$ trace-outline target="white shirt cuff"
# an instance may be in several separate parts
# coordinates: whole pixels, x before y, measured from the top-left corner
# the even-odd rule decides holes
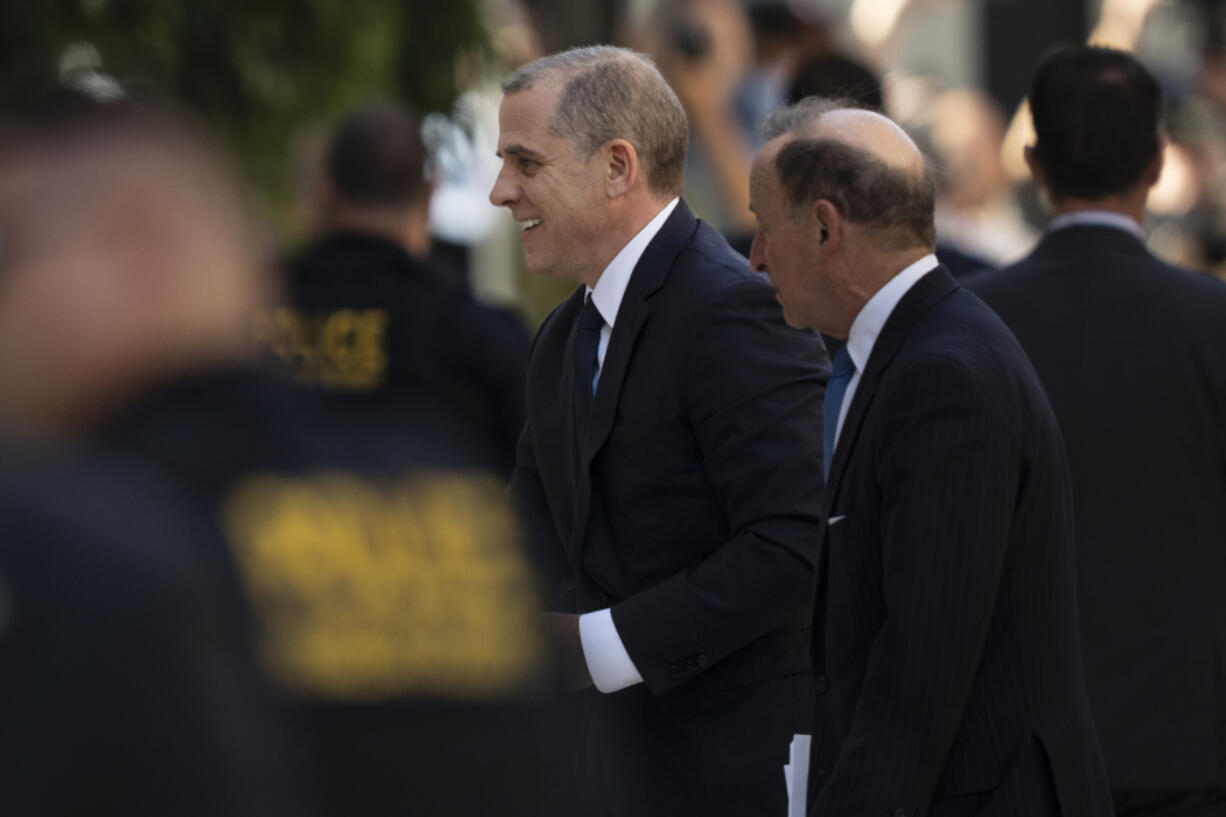
[[[601,693],[611,693],[641,682],[642,678],[627,652],[614,624],[610,608],[581,615],[579,619],[580,639],[586,663],[595,686]]]

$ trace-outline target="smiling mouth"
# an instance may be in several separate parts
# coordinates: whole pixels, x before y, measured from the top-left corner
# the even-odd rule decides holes
[[[542,220],[538,218],[530,219],[520,222],[521,230],[521,235],[526,234],[533,230],[541,224]]]

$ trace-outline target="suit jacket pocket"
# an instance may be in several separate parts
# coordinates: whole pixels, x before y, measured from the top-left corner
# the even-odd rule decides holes
[[[988,739],[958,743],[953,746],[948,756],[935,790],[935,798],[951,797],[987,791],[996,788],[1002,780],[1005,769],[1000,745],[996,741]]]

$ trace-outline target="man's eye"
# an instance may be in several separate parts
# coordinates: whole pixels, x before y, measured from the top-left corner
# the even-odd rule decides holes
[[[521,170],[527,173],[534,172],[539,168],[540,164],[539,162],[531,159],[523,158],[518,159]]]

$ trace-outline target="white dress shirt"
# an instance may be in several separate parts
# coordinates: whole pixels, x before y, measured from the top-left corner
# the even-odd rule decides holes
[[[852,402],[861,377],[880,332],[899,302],[917,281],[938,267],[939,263],[935,254],[928,254],[902,270],[872,296],[857,315],[849,331],[847,342],[848,353],[855,368],[846,388],[840,408],[834,441],[836,447],[849,407]]]
[[[677,205],[679,198],[673,198],[647,225],[628,242],[603,271],[594,287],[589,287],[587,293],[604,320],[597,351],[598,381],[620,305],[634,269],[651,240],[655,237]],[[603,693],[614,692],[642,681],[642,677],[627,652],[614,624],[610,609],[606,608],[579,616],[579,629],[584,657],[596,688]]]
[[[1099,210],[1082,210],[1067,213],[1057,216],[1049,223],[1048,230],[1050,232],[1074,226],[1102,226],[1111,227],[1131,233],[1144,243],[1145,235],[1141,225],[1129,217],[1119,213]]]

